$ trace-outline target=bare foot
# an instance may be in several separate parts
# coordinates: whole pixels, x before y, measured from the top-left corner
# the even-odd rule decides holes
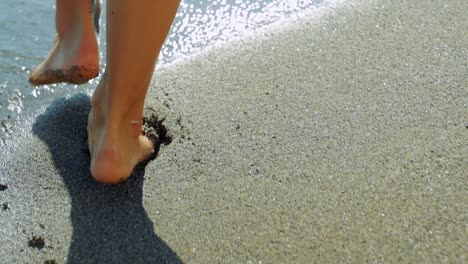
[[[153,143],[146,137],[141,134],[141,120],[128,120],[126,117],[110,118],[109,108],[106,102],[108,98],[105,97],[107,86],[105,77],[103,77],[94,94],[92,100],[92,108],[89,114],[88,121],[88,144],[91,156],[91,175],[99,182],[107,184],[115,184],[126,180],[130,175],[136,165],[145,160],[153,153],[154,149]]]
[[[84,83],[95,77],[99,74],[99,54],[97,37],[96,33],[98,29],[97,24],[101,8],[99,1],[95,1],[96,3],[91,13],[86,14],[90,21],[84,22],[80,20],[74,20],[65,14],[61,16],[58,14],[58,23],[62,23],[58,27],[58,33],[53,46],[46,59],[33,71],[29,77],[29,82],[35,86],[54,83],[65,82],[76,84]]]

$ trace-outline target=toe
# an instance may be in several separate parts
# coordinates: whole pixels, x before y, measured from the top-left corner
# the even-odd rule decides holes
[[[42,84],[42,82],[38,76],[41,76],[36,72],[38,71],[34,71],[33,74],[32,72],[28,79],[29,83],[34,86],[38,86]]]
[[[141,135],[140,134],[139,140],[139,144],[140,156],[138,160],[138,163],[146,161],[154,152],[154,147],[155,149],[154,143],[145,136]]]

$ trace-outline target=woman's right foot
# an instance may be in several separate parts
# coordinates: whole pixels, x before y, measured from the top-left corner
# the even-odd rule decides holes
[[[35,86],[63,82],[78,84],[84,83],[99,75],[99,53],[97,35],[95,31],[95,26],[96,18],[100,12],[100,5],[98,0],[92,11],[86,15],[90,17],[86,23],[74,20],[64,15],[57,17],[58,23],[62,22],[58,28],[58,33],[53,46],[46,59],[33,71],[29,77],[29,82]]]
[[[117,107],[110,102],[110,89],[106,75],[104,74],[92,97],[92,106],[88,118],[88,143],[91,159],[90,170],[93,177],[99,182],[107,184],[115,184],[126,180],[131,174],[134,168],[137,164],[146,160],[154,151],[154,145],[146,136],[142,135],[141,130],[142,121],[141,114],[129,114],[138,118],[130,118],[129,115],[118,116],[112,115],[112,107]],[[130,112],[134,109],[140,108],[133,105],[117,105],[126,110],[123,112]]]

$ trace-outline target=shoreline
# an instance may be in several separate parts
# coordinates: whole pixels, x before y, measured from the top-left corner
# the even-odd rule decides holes
[[[115,186],[101,186],[92,180],[88,173],[89,160],[83,150],[89,97],[82,95],[56,99],[31,124],[31,130],[20,132],[19,145],[9,144],[7,152],[0,153],[0,184],[7,187],[0,191],[0,205],[7,203],[7,209],[1,209],[0,246],[1,258],[8,262],[113,262],[165,261],[170,263],[251,262],[273,263],[400,262],[462,262],[466,257],[466,212],[464,184],[466,180],[466,112],[463,101],[466,96],[466,48],[463,44],[467,19],[463,11],[468,9],[466,1],[452,0],[442,3],[425,1],[353,0],[317,20],[306,18],[296,21],[283,31],[269,33],[267,37],[254,37],[230,46],[216,48],[186,62],[157,72],[146,103],[154,108],[173,138],[172,143],[161,148],[157,158],[141,168],[125,183]]]

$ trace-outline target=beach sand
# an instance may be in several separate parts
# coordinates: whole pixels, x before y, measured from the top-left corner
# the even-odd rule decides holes
[[[116,186],[102,186],[92,180],[88,172],[89,160],[86,151],[86,119],[90,100],[84,94],[54,101],[7,145],[0,155],[0,263],[112,263],[380,263],[464,263],[468,251],[467,204],[467,92],[467,1],[353,0],[290,22],[279,30],[265,30],[156,71],[154,86],[149,93],[147,105],[154,108],[172,137],[172,143],[161,147],[157,159],[138,169],[128,181]]]

